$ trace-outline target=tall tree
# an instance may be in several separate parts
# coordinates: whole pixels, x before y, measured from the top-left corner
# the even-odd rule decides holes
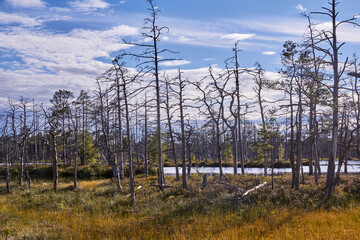
[[[63,158],[64,164],[68,164],[67,147],[66,125],[66,121],[69,117],[70,109],[70,102],[73,97],[73,93],[71,91],[63,89],[59,89],[61,90],[56,91],[53,97],[50,101],[52,104],[52,110],[54,115],[59,119],[61,119],[62,139],[63,148],[62,150],[63,154]]]
[[[61,136],[63,132],[60,128],[61,124],[58,116],[58,112],[56,112],[56,108],[53,102],[53,106],[48,110],[50,111],[46,110],[42,105],[43,112],[46,120],[46,124],[48,125],[48,129],[47,130],[50,136],[50,141],[47,141],[46,137],[44,140],[51,146],[53,153],[53,159],[52,163],[53,169],[53,187],[54,191],[57,191],[58,185],[58,142],[57,138]]]
[[[156,129],[157,139],[158,161],[158,184],[160,189],[163,190],[164,182],[164,175],[162,153],[161,128],[161,107],[160,109],[161,102],[160,87],[161,89],[160,74],[159,72],[160,68],[159,63],[176,59],[167,58],[162,56],[168,53],[175,53],[167,49],[161,49],[159,45],[161,39],[161,35],[165,32],[169,32],[169,28],[165,26],[159,26],[157,23],[158,15],[161,11],[155,5],[154,0],[147,0],[149,7],[150,17],[146,18],[145,17],[145,21],[142,34],[145,40],[144,43],[139,43],[124,41],[126,43],[131,45],[140,47],[145,50],[139,54],[133,53],[128,53],[122,54],[123,56],[127,55],[139,59],[144,60],[136,67],[143,66],[148,66],[149,72],[153,74],[155,84],[156,100]]]
[[[345,44],[345,42],[339,43],[338,40],[338,35],[337,31],[340,26],[344,24],[351,24],[355,26],[360,26],[359,24],[355,22],[357,18],[353,17],[345,20],[338,20],[339,13],[337,9],[339,2],[335,0],[330,0],[332,1],[328,1],[329,7],[322,7],[323,11],[317,12],[311,12],[314,14],[318,14],[328,16],[331,20],[331,30],[321,30],[317,36],[317,44],[316,46],[317,50],[322,51],[330,57],[330,63],[332,67],[333,71],[332,103],[332,132],[330,153],[327,173],[326,190],[326,195],[330,197],[333,193],[335,186],[335,161],[337,157],[338,138],[339,116],[339,86],[340,80],[345,70],[348,60],[347,58],[342,66],[340,66],[339,56],[341,47]],[[321,47],[321,43],[327,43],[331,49]]]
[[[238,143],[238,148],[236,152],[236,156],[234,156],[234,165],[236,165],[236,170],[234,169],[235,173],[233,174],[237,174],[237,166],[238,159],[237,159],[239,156],[241,165],[241,171],[243,175],[245,173],[244,168],[244,155],[242,139],[241,124],[241,112],[240,91],[240,68],[238,54],[241,50],[238,49],[238,42],[236,42],[233,49],[234,55],[233,57],[226,60],[227,64],[231,62],[233,62],[235,66],[231,68],[230,69],[227,65],[228,70],[232,71],[234,73],[235,83],[235,87],[236,103],[237,107],[235,116],[234,114],[233,114],[235,118],[236,116],[236,121],[237,123],[233,126],[236,128],[237,132],[235,136],[234,135],[235,138],[237,134],[238,140],[233,139],[235,140],[233,141]]]
[[[209,75],[200,82],[192,83],[200,93],[200,97],[198,97],[197,101],[202,103],[205,111],[200,110],[203,114],[208,116],[213,123],[215,128],[215,142],[216,154],[218,161],[220,176],[223,176],[222,162],[221,149],[221,142],[220,140],[223,133],[220,128],[224,109],[224,104],[226,93],[225,89],[227,84],[229,80],[229,74],[218,74],[217,76],[212,67],[209,67]],[[210,78],[210,83],[204,87],[204,81],[206,78]]]
[[[168,76],[164,76],[165,90],[165,94],[164,92],[165,98],[165,105],[164,103],[167,118],[167,122],[169,134],[171,145],[172,157],[174,161],[175,165],[176,175],[176,179],[178,182],[179,178],[179,174],[178,163],[177,158],[175,141],[173,131],[172,122],[174,110],[173,109],[176,104],[172,104],[170,101],[172,95],[171,88],[171,84],[170,80]]]
[[[112,168],[114,178],[118,193],[119,192],[121,192],[122,188],[120,182],[120,176],[118,168],[116,163],[113,149],[111,147],[111,142],[109,128],[109,124],[108,109],[104,109],[109,107],[105,106],[106,102],[106,94],[103,89],[102,87],[99,79],[97,79],[97,83],[98,87],[96,92],[98,101],[99,101],[99,112],[101,124],[101,128],[105,157],[104,157]]]

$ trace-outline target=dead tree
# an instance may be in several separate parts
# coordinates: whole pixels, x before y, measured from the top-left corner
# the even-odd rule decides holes
[[[178,182],[179,178],[179,174],[178,163],[177,158],[175,141],[173,132],[172,123],[173,115],[175,110],[173,110],[176,104],[174,104],[170,103],[170,99],[172,95],[171,88],[171,83],[167,75],[164,77],[165,89],[165,94],[164,92],[165,97],[164,104],[167,117],[167,121],[169,134],[171,143],[171,147],[172,155],[175,165],[176,173],[176,179]]]
[[[180,69],[178,69],[178,74],[177,81],[178,79],[178,84],[176,84],[178,88],[177,95],[177,97],[179,101],[180,121],[181,133],[181,150],[182,170],[182,188],[185,189],[187,188],[186,165],[186,137],[185,126],[185,122],[184,117],[185,119],[184,110],[185,101],[184,94],[184,90],[186,86],[186,81],[182,80],[182,75]]]
[[[314,172],[314,176],[315,184],[318,184],[318,177],[321,173],[320,162],[320,155],[319,151],[320,145],[319,139],[318,116],[318,106],[323,102],[328,102],[327,95],[331,91],[327,85],[323,83],[325,76],[321,71],[326,62],[324,60],[327,55],[321,56],[317,50],[316,44],[318,40],[317,39],[318,32],[314,26],[309,15],[304,14],[308,21],[308,34],[304,45],[306,51],[309,51],[310,64],[311,69],[308,74],[310,79],[308,91],[304,93],[308,95],[309,101],[309,106],[310,110],[309,117],[309,126],[310,136],[309,173],[311,176]],[[313,167],[313,157],[314,159],[314,167]]]
[[[74,104],[80,108],[79,113],[81,117],[81,123],[79,126],[79,131],[81,126],[81,141],[80,150],[81,148],[80,155],[80,163],[81,165],[85,165],[86,155],[86,150],[87,152],[85,140],[88,129],[87,128],[89,106],[90,102],[90,98],[87,92],[83,90],[82,89],[78,97],[74,103]]]
[[[229,108],[230,113],[234,120],[230,120],[230,116],[228,117],[226,117],[223,113],[222,117],[223,121],[227,126],[230,129],[233,143],[233,148],[232,146],[233,154],[233,161],[234,175],[237,175],[238,173],[237,169],[238,167],[238,160],[237,162],[238,157],[238,153],[237,134],[237,126],[238,122],[237,119],[238,115],[237,114],[234,110],[233,107],[235,100],[234,93],[228,93],[228,94],[231,98],[231,100]],[[244,174],[244,167],[242,163],[242,174]]]
[[[29,169],[27,168],[26,167],[28,163],[28,157],[27,144],[29,136],[34,132],[33,126],[34,127],[35,125],[34,119],[32,120],[34,121],[29,124],[31,125],[28,125],[28,120],[30,117],[28,112],[31,108],[32,107],[28,106],[31,102],[26,100],[21,97],[19,105],[19,107],[21,111],[22,112],[20,116],[21,128],[20,134],[21,138],[22,151],[22,156],[20,159],[20,172],[21,178],[20,176],[21,179],[25,171],[28,182],[28,185],[30,189],[31,187],[31,180],[29,172]],[[22,180],[19,181],[22,183]]]
[[[148,153],[148,102],[147,93],[145,93],[144,108],[144,166],[145,176],[148,177],[148,171],[149,173],[148,167],[149,169],[148,156],[149,156]]]
[[[280,72],[285,78],[277,84],[278,86],[277,88],[284,91],[286,95],[289,95],[289,103],[286,107],[290,108],[290,137],[289,158],[292,171],[292,188],[295,188],[296,183],[298,174],[297,173],[295,165],[295,146],[296,148],[295,139],[295,107],[294,109],[295,103],[294,104],[295,94],[295,86],[297,70],[296,61],[296,55],[298,54],[297,45],[295,42],[287,41],[283,46],[284,48],[281,55],[282,63],[286,68]]]
[[[5,118],[4,122],[5,121],[2,127],[2,132],[0,138],[0,143],[4,144],[3,145],[3,156],[5,160],[6,172],[6,192],[9,193],[10,193],[10,183],[11,179],[10,179],[9,160],[9,149],[8,145],[7,132],[9,116],[7,113],[4,117]]]
[[[161,62],[174,60],[176,60],[160,56],[163,54],[170,53],[176,53],[166,49],[161,49],[159,45],[161,35],[165,32],[169,31],[169,27],[161,27],[157,25],[157,21],[158,15],[160,11],[154,4],[154,0],[148,0],[149,5],[150,17],[145,19],[142,35],[147,41],[143,43],[139,43],[124,41],[127,44],[145,49],[144,51],[138,54],[134,53],[129,53],[125,52],[122,56],[130,56],[142,60],[136,67],[147,66],[149,73],[153,74],[155,84],[156,100],[156,119],[157,125],[156,129],[158,145],[158,184],[161,190],[163,189],[164,181],[163,161],[162,156],[161,128],[161,111],[160,104],[161,106],[160,87],[161,89],[159,72],[160,68],[159,65]]]
[[[105,158],[108,162],[109,164],[112,168],[113,174],[117,189],[118,192],[121,192],[122,188],[120,182],[120,176],[119,171],[117,165],[115,161],[114,153],[110,146],[109,125],[108,123],[109,119],[106,112],[105,106],[105,94],[101,86],[100,79],[97,79],[97,90],[96,92],[97,98],[99,102],[99,112],[101,124],[101,129],[103,140],[103,145],[105,152]]]
[[[129,166],[130,187],[131,199],[131,203],[134,204],[135,202],[135,182],[133,166],[132,153],[132,145],[130,127],[130,99],[137,96],[141,92],[147,88],[138,87],[134,90],[132,89],[132,85],[139,83],[140,79],[144,74],[143,69],[138,69],[137,73],[131,74],[125,66],[125,62],[119,62],[123,59],[121,57],[117,57],[113,62],[113,65],[117,73],[117,77],[119,77],[120,83],[120,87],[122,91],[122,96],[124,100],[125,113],[126,127],[126,131],[128,142],[127,151]],[[159,184],[160,188],[163,186]]]
[[[316,40],[316,44],[315,46],[317,50],[323,52],[328,55],[330,59],[329,63],[333,69],[333,77],[332,98],[332,133],[331,144],[328,168],[327,173],[326,190],[326,194],[328,197],[332,195],[335,187],[335,161],[337,157],[338,137],[339,115],[339,83],[342,76],[346,68],[348,59],[345,60],[342,67],[339,66],[340,61],[339,60],[340,51],[341,47],[345,44],[345,42],[339,43],[337,31],[339,27],[344,24],[351,24],[355,26],[360,26],[359,24],[355,22],[357,18],[353,17],[345,20],[338,21],[338,16],[339,12],[336,9],[339,3],[335,0],[331,0],[327,3],[331,6],[329,7],[322,7],[323,11],[319,12],[314,12],[311,14],[318,14],[328,16],[331,20],[331,30],[321,30],[315,38]],[[329,45],[330,49],[322,47],[323,42]]]
[[[220,124],[222,114],[223,116],[225,95],[226,95],[225,88],[229,80],[228,75],[220,74],[216,77],[213,71],[212,67],[209,67],[209,75],[201,81],[196,83],[192,83],[202,95],[196,100],[200,103],[201,102],[205,111],[200,110],[203,114],[209,116],[211,120],[214,123],[216,132],[215,135],[216,141],[216,153],[218,161],[219,166],[220,176],[223,176],[222,162],[221,151],[221,142],[220,140],[222,133],[220,129],[221,124]],[[202,86],[205,79],[210,78],[210,83],[204,87]]]
[[[194,143],[193,144],[192,137],[195,131],[194,128],[190,122],[190,121],[188,118],[186,125],[185,123],[186,129],[185,128],[186,138],[186,148],[188,152],[187,157],[188,155],[188,170],[187,172],[189,179],[191,175],[192,162],[192,159],[191,148]]]
[[[40,107],[42,108],[46,121],[47,126],[48,124],[48,130],[47,130],[50,136],[50,141],[49,141],[45,138],[44,140],[46,141],[48,145],[50,145],[52,149],[54,154],[52,163],[53,169],[53,190],[57,192],[58,184],[58,143],[57,138],[61,136],[63,131],[60,130],[60,125],[58,113],[56,112],[56,108],[54,108],[54,107],[49,110],[52,112],[48,112],[43,106]]]
[[[264,103],[267,101],[265,101],[263,96],[263,92],[265,89],[266,85],[266,81],[267,81],[264,76],[264,71],[261,67],[259,63],[255,63],[256,67],[254,71],[249,73],[253,78],[255,85],[254,89],[259,106],[261,119],[261,129],[262,141],[261,145],[264,151],[264,175],[267,176],[268,163],[268,159],[267,128],[267,123],[265,113],[265,108]]]
[[[242,175],[243,174],[245,173],[244,168],[244,161],[245,156],[243,146],[242,136],[241,125],[241,112],[240,91],[240,69],[238,57],[238,54],[241,50],[238,49],[238,41],[233,48],[234,55],[233,57],[226,60],[227,64],[232,61],[234,62],[235,66],[236,67],[230,68],[227,65],[228,71],[233,72],[235,80],[235,84],[236,106],[237,104],[236,115],[232,114],[235,118],[236,124],[234,125],[236,128],[237,132],[235,136],[237,135],[238,139],[238,141],[233,139],[233,141],[238,143],[238,150],[237,148],[236,153],[237,155],[233,157],[236,158],[236,161],[234,161],[234,165],[236,165],[236,171],[237,173],[237,158],[241,159],[240,160],[241,166]],[[235,167],[234,170],[235,172]]]
[[[76,106],[76,101],[74,101],[73,104],[75,105],[75,109],[70,109],[70,118],[71,122],[70,127],[70,133],[73,137],[74,147],[75,148],[74,155],[74,172],[73,183],[74,189],[77,188],[78,174],[78,157],[81,156],[80,151],[78,140],[79,132],[79,117],[80,119],[79,112],[80,112],[78,108]],[[83,149],[85,149],[84,146],[84,141],[82,144]],[[83,156],[85,159],[85,154]],[[75,113],[72,112],[75,111]]]
[[[121,81],[121,77],[118,68],[114,65],[113,67],[108,70],[105,74],[106,75],[106,79],[105,81],[110,83],[111,84],[108,90],[106,91],[115,91],[115,100],[117,117],[118,137],[118,157],[119,161],[115,164],[117,165],[120,172],[120,178],[123,179],[124,177],[124,167],[123,152],[124,154],[123,147],[123,138],[122,133],[123,129],[122,124],[122,102],[121,104],[122,96],[121,97],[122,90],[121,85],[122,85]]]
[[[14,146],[14,154],[17,161],[20,158],[19,175],[19,185],[21,186],[23,185],[24,171],[24,166],[22,161],[22,157],[20,157],[20,155],[19,150],[21,142],[18,132],[17,115],[17,108],[13,101],[9,99],[8,102],[10,108],[9,112],[9,116],[11,120],[11,125],[12,135]]]
[[[356,149],[358,158],[360,158],[360,99],[359,80],[360,76],[359,69],[358,57],[354,54],[353,61],[351,62],[353,70],[353,71],[347,74],[352,77],[353,77],[353,81],[351,81],[352,95],[352,102],[353,100],[355,106],[354,109],[355,116],[356,120],[355,119],[357,129],[356,132]],[[345,167],[347,167],[346,164]]]

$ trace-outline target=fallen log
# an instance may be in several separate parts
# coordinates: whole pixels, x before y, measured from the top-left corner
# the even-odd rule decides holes
[[[248,190],[239,197],[242,198],[248,195],[249,193],[258,189],[265,186],[266,184],[267,186],[267,182],[265,182],[261,184],[249,190]]]

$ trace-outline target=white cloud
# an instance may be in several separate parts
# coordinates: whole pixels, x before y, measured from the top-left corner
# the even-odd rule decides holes
[[[234,33],[232,34],[228,34],[221,37],[221,39],[227,39],[235,41],[239,41],[247,39],[252,38],[256,35],[254,34],[242,34]]]
[[[70,5],[76,9],[82,11],[91,11],[99,9],[105,9],[109,7],[110,6],[107,2],[100,0],[77,0],[73,2],[70,2]]]
[[[213,58],[204,58],[203,61],[212,61],[216,59]]]
[[[360,28],[355,28],[350,24],[343,24],[338,28],[337,33],[338,40],[342,42],[355,43],[360,43]],[[323,30],[331,31],[332,29],[332,22],[322,22],[315,25],[315,28],[320,31]]]
[[[184,36],[181,36],[177,39],[181,42],[187,42],[191,40],[191,39]]]
[[[305,8],[300,4],[299,4],[295,7],[302,12],[304,12],[308,9]]]
[[[163,39],[161,40],[168,41],[169,39],[169,37],[165,36],[161,38]]]
[[[49,32],[41,32],[41,30],[29,30],[18,28],[13,28],[11,32],[0,32],[0,47],[14,51],[22,60],[27,68],[43,72],[51,71],[55,73],[60,73],[85,74],[95,76],[105,70],[109,66],[95,59],[99,57],[109,58],[111,52],[115,52],[128,47],[121,42],[123,36],[137,35],[137,29],[125,25],[121,25],[108,30],[100,31],[76,29],[66,34],[56,34]]]
[[[160,65],[165,66],[171,67],[176,66],[186,65],[191,63],[190,61],[184,60],[172,60],[174,61],[169,61],[161,62]]]
[[[161,25],[167,26],[171,29],[169,33],[170,37],[169,41],[173,43],[190,45],[208,47],[224,48],[228,49],[233,47],[234,42],[247,38],[251,41],[239,41],[239,48],[245,48],[249,50],[256,50],[260,47],[265,48],[272,48],[276,47],[269,41],[281,41],[274,37],[273,40],[268,41],[268,39],[260,39],[261,35],[249,34],[238,34],[240,33],[231,34],[228,32],[247,31],[248,26],[242,26],[241,21],[237,22],[232,19],[216,19],[216,21],[207,22],[201,21],[180,19],[176,18],[163,17],[159,19]],[[284,36],[285,40],[280,42],[282,42],[289,39],[289,37]],[[251,28],[257,31],[257,28]]]
[[[262,18],[259,20],[248,20],[230,19],[226,19],[225,24],[235,24],[239,27],[245,28],[247,29],[251,29],[262,32],[267,32],[273,34],[277,33],[286,34],[290,37],[291,35],[302,36],[307,28],[307,23],[301,18],[296,19],[290,18],[271,18]]]
[[[17,98],[21,95],[27,98],[31,99],[35,97],[35,101],[47,103],[54,92],[59,89],[68,89],[77,94],[80,89],[89,89],[93,90],[95,83],[94,79],[109,68],[110,64],[102,61],[96,58],[110,58],[112,52],[116,52],[130,46],[122,44],[121,39],[125,36],[136,35],[139,30],[125,25],[121,25],[107,30],[90,30],[76,29],[68,33],[55,33],[38,29],[15,27],[0,32],[0,49],[6,49],[5,55],[17,58],[11,61],[1,60],[0,75],[1,83],[0,96],[6,97]],[[7,104],[0,99],[0,107]]]
[[[277,53],[273,51],[266,51],[261,53],[264,55],[274,55]]]
[[[15,24],[13,23],[19,24],[25,26],[36,26],[41,25],[41,21],[37,20],[33,18],[21,15],[15,14],[10,13],[0,12],[0,24]]]
[[[120,4],[124,4],[128,1],[120,1]]]
[[[33,7],[37,8],[38,7],[45,7],[45,3],[41,0],[5,0],[13,6],[16,7],[32,8]]]

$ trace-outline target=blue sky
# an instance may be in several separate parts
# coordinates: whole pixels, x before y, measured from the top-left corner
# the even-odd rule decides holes
[[[7,97],[16,98],[22,96],[42,102],[47,102],[56,89],[65,88],[71,90],[76,96],[81,89],[93,89],[95,78],[109,68],[109,63],[121,50],[129,47],[122,44],[121,39],[131,39],[140,42],[143,20],[148,14],[148,5],[146,0],[71,0],[67,1],[45,0],[1,0],[0,5],[0,82],[2,86],[0,90],[0,106],[6,105]],[[159,25],[170,27],[170,32],[162,37],[161,46],[179,52],[177,56],[181,61],[169,62],[161,68],[165,70],[180,67],[193,73],[198,70],[199,77],[204,69],[210,65],[222,67],[225,59],[232,56],[232,48],[235,42],[239,40],[239,47],[242,51],[240,55],[240,63],[242,67],[252,67],[257,60],[267,71],[274,72],[281,68],[280,57],[282,45],[286,40],[301,41],[306,30],[307,21],[299,14],[302,12],[319,11],[322,6],[327,6],[327,0],[278,0],[274,1],[264,0],[250,1],[228,0],[217,1],[213,0],[156,0],[155,3],[161,11],[158,21]],[[348,42],[344,48],[344,57],[360,50],[360,29],[348,26],[341,29],[340,40]],[[360,13],[360,2],[356,0],[343,0],[339,6],[340,20]],[[320,16],[314,16],[314,22],[326,25],[327,19]]]

